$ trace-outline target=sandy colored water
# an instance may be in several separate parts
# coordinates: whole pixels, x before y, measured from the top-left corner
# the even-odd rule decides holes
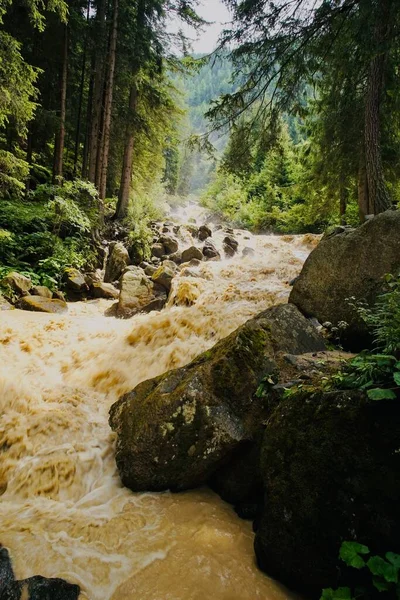
[[[175,281],[169,304],[162,312],[139,316],[127,321],[104,317],[109,302],[99,301],[70,305],[68,317],[16,311],[0,312],[0,542],[9,549],[18,579],[40,574],[49,577],[62,577],[82,587],[81,597],[93,600],[244,600],[289,598],[289,593],[256,569],[251,524],[240,520],[232,508],[207,489],[180,494],[134,494],[121,486],[114,462],[114,439],[108,425],[108,409],[117,398],[144,380],[185,364],[254,315],[271,305],[286,300],[289,290],[287,282],[298,274],[314,240],[298,237],[252,236],[244,232],[237,232],[241,247],[248,246],[255,248],[254,257],[204,263],[194,271],[199,277],[178,277]],[[221,232],[214,236],[220,244]]]

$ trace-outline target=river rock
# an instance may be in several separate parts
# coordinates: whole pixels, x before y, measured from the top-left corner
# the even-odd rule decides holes
[[[114,299],[118,298],[120,292],[110,283],[99,282],[101,283],[94,283],[92,287],[93,289],[93,294],[95,298]]]
[[[349,326],[342,340],[350,347],[358,348],[366,343],[366,326],[346,299],[353,297],[359,301],[366,301],[369,305],[373,304],[377,296],[384,288],[384,277],[387,273],[398,274],[400,270],[400,211],[388,211],[375,217],[352,232],[342,232],[323,240],[309,256],[298,279],[294,284],[290,297],[290,302],[296,305],[305,315],[317,318],[320,323],[329,321],[336,327],[340,321],[347,322]]]
[[[129,252],[121,242],[118,242],[113,245],[110,245],[110,253],[107,262],[105,271],[104,282],[109,283],[113,282],[118,280],[124,270],[130,262]]]
[[[12,288],[10,289],[18,294],[28,293],[32,286],[32,282],[30,278],[17,272],[11,272],[4,277],[0,282],[2,286]]]
[[[255,255],[255,251],[253,248],[249,247],[245,247],[242,251],[242,256],[245,257],[252,257]]]
[[[170,236],[161,236],[158,241],[158,243],[162,245],[164,249],[165,250],[163,254],[169,255],[174,253],[178,251],[179,247],[179,245],[176,239]]]
[[[117,309],[117,316],[124,318],[129,318],[140,312],[149,312],[153,310],[160,310],[165,304],[167,297],[165,290],[160,290],[156,289],[154,284],[148,278],[142,269],[138,267],[134,267],[134,269],[126,272],[120,279],[120,294]]]
[[[208,238],[212,236],[212,232],[210,228],[206,225],[203,225],[199,227],[198,232],[198,237],[200,241],[204,241]]]
[[[234,251],[235,252],[237,251],[239,243],[238,242],[232,235],[228,235],[224,238],[223,243],[226,247],[227,246],[231,247]]]
[[[160,259],[165,253],[165,251],[164,246],[160,243],[154,243],[151,248],[151,251],[152,257]]]
[[[152,281],[162,286],[168,292],[170,291],[173,279],[175,275],[175,270],[165,263],[170,261],[165,261],[155,272],[152,276]]]
[[[9,303],[0,293],[0,311],[10,310],[14,308],[13,307],[11,303]]]
[[[173,262],[177,265],[180,265],[182,262],[182,252],[180,251],[178,251],[168,256],[168,259]]]
[[[89,288],[84,277],[80,272],[80,271],[74,268],[67,268],[64,272],[63,276],[63,280],[68,291],[80,294],[87,292]]]
[[[45,297],[37,296],[27,296],[20,299],[16,305],[20,309],[29,311],[38,312],[61,314],[66,313],[68,309],[67,303],[61,300],[57,299],[49,299]]]
[[[294,306],[282,305],[268,310],[248,322],[187,366],[142,383],[112,406],[110,413],[110,425],[117,434],[116,461],[123,483],[134,491],[184,490],[204,484],[220,467],[228,462],[243,446],[252,443],[266,416],[264,398],[254,395],[263,378],[274,376],[277,371],[276,353],[280,351],[295,353],[324,349],[323,339]]]
[[[53,297],[53,293],[48,287],[44,286],[34,286],[30,291],[31,295],[43,297],[51,299]]]
[[[190,261],[193,259],[197,259],[201,261],[203,258],[203,254],[201,250],[195,246],[191,246],[191,247],[187,249],[182,252],[182,262],[185,263]]]
[[[80,592],[79,586],[67,582],[61,579],[55,578],[50,579],[40,576],[36,576],[20,581],[15,580],[15,577],[8,552],[5,548],[0,547],[0,596],[1,600],[78,600]]]
[[[203,248],[202,252],[203,254],[208,260],[213,259],[219,259],[222,257],[221,256],[219,252],[213,242],[209,239],[207,239]]]
[[[400,413],[397,401],[372,402],[361,391],[338,391],[326,393],[308,393],[283,399],[268,420],[261,452],[261,470],[265,491],[265,502],[262,519],[256,535],[255,548],[259,566],[270,575],[285,584],[310,596],[319,595],[322,588],[338,586],[343,565],[338,559],[339,548],[342,541],[358,540],[383,556],[388,550],[400,553],[400,525],[398,500],[400,496]]]
[[[148,265],[144,270],[146,275],[149,277],[153,277],[152,276],[157,270],[157,266],[153,265]]]

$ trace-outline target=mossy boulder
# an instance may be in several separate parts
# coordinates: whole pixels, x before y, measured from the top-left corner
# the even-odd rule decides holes
[[[228,463],[242,448],[252,443],[266,416],[266,407],[263,396],[254,394],[265,377],[278,376],[280,352],[299,353],[324,349],[324,344],[317,332],[294,306],[282,305],[268,310],[248,322],[187,366],[142,383],[112,406],[110,414],[110,425],[117,434],[116,459],[121,478],[125,485],[135,491],[183,490],[204,484],[219,468]]]
[[[340,586],[344,563],[338,560],[339,549],[342,541],[357,540],[369,546],[375,553],[400,552],[400,528],[399,509],[400,487],[400,413],[398,401],[371,402],[361,391],[337,391],[331,392],[302,393],[282,400],[267,422],[261,454],[261,472],[264,484],[265,500],[262,519],[256,535],[255,548],[259,566],[270,575],[290,587],[314,597],[319,597],[322,588]]]
[[[10,272],[2,279],[0,283],[4,288],[8,288],[14,292],[20,294],[28,293],[32,286],[31,278],[17,272]]]
[[[160,310],[165,304],[167,297],[165,289],[156,285],[156,284],[149,280],[144,271],[139,267],[131,266],[122,276],[119,283],[120,287],[120,294],[118,303],[116,309],[117,316],[123,318],[129,318],[140,312],[149,312],[153,310]]]
[[[351,298],[373,304],[384,287],[384,276],[389,273],[398,274],[400,270],[400,211],[387,211],[368,221],[356,230],[341,230],[325,237],[308,258],[299,277],[294,283],[290,298],[290,302],[296,305],[306,316],[317,318],[320,323],[329,322],[336,326],[342,320],[350,325],[343,340],[349,347],[357,349],[363,346],[368,340],[366,327],[347,299]]]

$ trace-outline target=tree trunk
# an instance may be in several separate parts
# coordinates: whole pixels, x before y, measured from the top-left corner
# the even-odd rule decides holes
[[[347,206],[347,190],[345,186],[345,182],[343,177],[341,175],[339,183],[340,193],[340,221],[341,225],[345,225],[346,223],[346,217],[345,217]]]
[[[121,181],[116,212],[114,218],[118,219],[122,219],[126,217],[128,211],[130,190],[132,177],[132,170],[134,143],[134,131],[132,123],[133,117],[136,111],[138,94],[136,85],[133,85],[130,90],[129,109],[129,115],[126,133],[126,138],[124,150],[124,154]]]
[[[365,221],[367,215],[371,214],[370,209],[368,187],[364,156],[364,151],[363,149],[360,161],[358,176],[358,198],[359,216],[361,224]]]
[[[95,55],[94,77],[93,96],[93,109],[91,123],[91,129],[89,147],[89,168],[88,177],[90,181],[94,183],[96,178],[96,169],[98,158],[99,139],[102,113],[102,106],[104,86],[104,41],[106,37],[106,25],[105,21],[106,15],[106,0],[100,0],[96,22],[97,26],[96,30],[98,34],[96,38],[99,42],[94,49]]]
[[[80,84],[79,99],[77,121],[76,132],[75,137],[74,160],[73,175],[76,176],[79,156],[80,137],[81,131],[81,122],[83,102],[84,89],[86,70],[87,48],[89,31],[88,33],[88,27],[90,15],[90,0],[88,0],[87,6],[86,23],[87,29],[84,42],[82,63],[81,72]]]
[[[53,179],[53,183],[59,182],[63,175],[63,159],[65,135],[66,107],[67,76],[68,56],[68,27],[66,24],[64,27],[63,52],[62,72],[61,79],[60,122],[59,130],[56,136],[55,145]]]
[[[385,182],[383,168],[380,142],[381,132],[380,111],[384,85],[384,76],[386,57],[385,44],[390,23],[390,0],[380,0],[379,5],[380,10],[373,36],[375,51],[370,63],[368,76],[365,107],[365,160],[370,214],[378,214],[391,208],[391,200]]]
[[[110,43],[107,78],[104,105],[104,117],[100,150],[102,154],[100,163],[99,190],[99,195],[100,199],[104,199],[106,194],[106,189],[108,165],[111,124],[112,107],[114,84],[114,77],[116,57],[117,32],[118,20],[118,0],[114,0],[113,21]]]
[[[92,56],[91,65],[91,72],[90,76],[88,98],[87,102],[86,117],[86,127],[84,145],[83,151],[82,168],[82,178],[84,179],[88,178],[88,174],[90,143],[91,128],[92,108],[93,98],[94,76],[94,63],[95,59]]]

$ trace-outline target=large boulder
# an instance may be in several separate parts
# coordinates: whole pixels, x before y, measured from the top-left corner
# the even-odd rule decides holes
[[[240,449],[253,441],[265,418],[265,405],[262,395],[254,395],[263,379],[279,374],[277,352],[299,353],[324,349],[324,343],[316,331],[294,306],[282,305],[268,310],[248,322],[187,366],[142,383],[112,406],[110,414],[110,425],[117,434],[116,460],[123,483],[135,491],[183,490],[204,484],[216,471],[230,460]]]
[[[267,422],[261,454],[261,470],[265,491],[265,502],[262,519],[256,535],[255,548],[259,566],[270,575],[289,586],[312,596],[319,594],[322,588],[340,585],[341,566],[337,560],[341,541],[356,540],[369,546],[375,552],[383,554],[388,551],[400,552],[400,528],[399,509],[400,487],[400,413],[397,401],[371,401],[359,390],[295,395],[282,400]]]
[[[157,284],[160,285],[168,292],[171,290],[172,281],[175,275],[176,271],[176,267],[174,268],[167,264],[163,263],[152,275],[152,281]],[[164,262],[170,262],[169,260]]]
[[[117,316],[124,318],[129,318],[140,312],[148,312],[152,310],[159,310],[164,306],[167,297],[165,291],[157,289],[154,283],[150,281],[142,269],[138,267],[132,267],[120,278],[120,294],[117,309]]]
[[[365,344],[366,328],[347,299],[352,298],[372,304],[384,286],[383,277],[389,273],[398,274],[400,270],[400,211],[388,211],[370,220],[354,231],[341,230],[337,234],[326,237],[309,256],[299,277],[295,282],[290,297],[290,302],[296,305],[305,315],[317,318],[321,323],[330,322],[335,326],[341,321],[347,322],[349,326],[347,332],[347,343],[355,347]]]
[[[198,236],[200,241],[203,241],[212,236],[212,232],[210,228],[206,225],[203,225],[199,227],[198,232]]]
[[[28,311],[49,313],[56,314],[62,314],[68,312],[68,307],[66,302],[62,300],[56,299],[49,299],[45,297],[37,296],[27,296],[20,299],[16,305],[20,309]]]
[[[105,271],[104,282],[111,283],[118,280],[125,269],[130,263],[130,259],[128,251],[125,247],[120,241],[110,247],[110,252],[108,257]]]
[[[14,293],[21,294],[28,293],[32,286],[32,282],[30,278],[21,274],[17,272],[11,272],[4,277],[0,282],[3,287],[10,288]]]
[[[170,236],[165,235],[159,238],[158,243],[162,245],[164,249],[164,254],[167,255],[173,254],[177,252],[179,248],[179,245],[176,239]]]
[[[204,245],[202,252],[204,256],[207,260],[213,259],[217,259],[217,260],[221,258],[221,256],[215,245],[212,241],[211,239],[207,239]]]

